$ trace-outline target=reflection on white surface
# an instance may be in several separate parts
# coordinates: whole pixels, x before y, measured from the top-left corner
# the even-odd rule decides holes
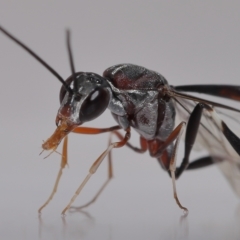
[[[153,239],[201,239],[207,236],[211,239],[239,239],[240,235],[239,228],[239,216],[232,215],[232,217],[227,218],[223,221],[206,217],[200,221],[197,217],[183,216],[166,218],[158,223],[154,223],[153,219],[149,219],[149,221],[144,221],[135,219],[135,224],[127,224],[123,222],[117,224],[110,221],[102,223],[93,217],[86,214],[77,213],[62,219],[58,219],[57,223],[50,223],[48,219],[46,222],[39,218],[39,239],[115,239],[144,239],[148,238]],[[129,216],[125,215],[127,219]]]
[[[240,221],[239,211],[240,207],[237,200],[230,191],[226,194],[227,185],[215,189],[216,193],[212,195],[211,190],[212,185],[209,183],[210,189],[206,186],[207,182],[199,173],[195,175],[201,181],[196,180],[192,174],[193,179],[199,186],[198,190],[194,192],[195,188],[188,185],[190,177],[179,184],[180,194],[189,209],[189,215],[185,218],[173,200],[170,188],[171,184],[167,176],[157,177],[154,173],[151,177],[164,181],[165,187],[160,188],[159,182],[151,180],[146,183],[142,182],[136,183],[141,180],[138,176],[131,177],[121,174],[112,181],[110,185],[100,197],[98,201],[90,207],[85,209],[81,212],[68,213],[64,218],[59,214],[74,191],[69,191],[66,184],[62,183],[56,196],[50,204],[44,210],[41,216],[38,216],[37,210],[47,193],[45,189],[30,190],[29,181],[21,179],[21,183],[24,189],[9,191],[8,195],[3,196],[4,202],[2,200],[1,211],[0,236],[3,240],[6,235],[8,239],[147,239],[201,239],[204,237],[209,237],[209,239],[239,239],[240,235],[239,227]],[[96,182],[100,178],[96,177],[92,186],[88,186],[84,194],[80,195],[76,204],[80,205],[85,202],[90,195],[94,195]],[[214,169],[207,170],[207,175],[213,173],[215,176]],[[158,172],[163,175],[159,168]],[[51,189],[49,184],[46,188]],[[150,170],[146,169],[149,175]],[[65,182],[70,179],[64,179]],[[201,185],[200,181],[205,183]],[[13,188],[14,183],[11,183]],[[154,165],[150,163],[151,167]]]

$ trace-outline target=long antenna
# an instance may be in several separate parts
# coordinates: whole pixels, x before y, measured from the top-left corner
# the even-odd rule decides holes
[[[11,34],[5,30],[5,29],[0,26],[0,31],[1,31],[8,37],[23,48],[31,55],[37,60],[46,68],[62,83],[65,88],[69,93],[73,93],[72,89],[68,86],[62,77],[51,67],[42,59],[35,53],[33,51],[20,41]]]
[[[77,92],[77,84],[75,70],[73,58],[73,54],[72,53],[70,40],[71,34],[70,36],[70,31],[68,28],[66,32],[66,36],[67,46],[68,52],[70,63],[71,70],[74,81],[74,92]]]

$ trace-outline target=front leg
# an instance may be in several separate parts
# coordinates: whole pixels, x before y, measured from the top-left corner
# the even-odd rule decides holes
[[[68,155],[67,151],[68,141],[68,137],[67,135],[64,139],[62,152],[61,163],[59,171],[55,182],[54,187],[51,194],[45,203],[39,208],[38,213],[41,214],[42,209],[48,205],[48,204],[52,199],[57,191],[57,190],[61,176],[62,176],[62,172],[66,165],[67,165],[68,161]]]
[[[63,170],[67,164],[68,160],[67,154],[68,148],[68,136],[66,136],[63,142],[62,155],[60,168],[55,182],[53,189],[49,197],[45,203],[39,208],[38,212],[41,213],[42,209],[46,207],[52,199],[57,191],[57,190]],[[114,127],[104,128],[95,128],[83,127],[79,127],[75,128],[72,132],[80,134],[98,134],[102,133],[115,131],[121,129],[121,127],[119,126],[112,126]]]

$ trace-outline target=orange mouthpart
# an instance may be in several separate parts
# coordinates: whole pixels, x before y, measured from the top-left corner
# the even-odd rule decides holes
[[[46,139],[48,140],[42,144],[42,148],[45,150],[55,150],[58,146],[64,137],[70,133],[73,129],[77,127],[77,125],[73,124],[70,123],[65,120],[61,120],[61,123],[57,128],[50,138]]]

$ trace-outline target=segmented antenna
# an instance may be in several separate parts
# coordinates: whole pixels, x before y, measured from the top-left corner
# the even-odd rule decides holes
[[[0,31],[1,31],[8,37],[23,48],[24,49],[38,61],[54,75],[63,85],[68,92],[72,94],[73,93],[72,89],[68,86],[63,78],[51,67],[42,59],[35,53],[33,51],[20,41],[11,34],[5,30],[5,29],[0,26]]]

